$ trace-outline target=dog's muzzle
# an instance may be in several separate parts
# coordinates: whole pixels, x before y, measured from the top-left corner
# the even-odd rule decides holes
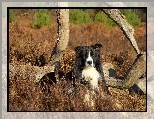
[[[87,64],[90,65],[92,64],[92,61],[87,61]]]
[[[85,66],[92,66],[93,68],[93,59],[90,55],[90,50],[89,53],[87,60],[86,58]]]

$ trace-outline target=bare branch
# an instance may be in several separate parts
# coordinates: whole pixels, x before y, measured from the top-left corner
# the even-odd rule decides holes
[[[20,65],[12,63],[10,63],[9,66],[9,78],[13,78],[20,75],[21,77],[22,75],[23,79],[28,79],[34,77],[34,79],[36,79],[35,81],[37,82],[38,81],[46,74],[52,72],[54,72],[55,67],[53,66],[43,66],[45,67],[32,66],[28,64],[26,65]]]
[[[121,29],[124,33],[125,35],[129,40],[133,46],[135,50],[137,53],[138,54],[140,54],[140,50],[139,50],[138,46],[134,37],[134,29],[126,20],[124,15],[117,9],[103,9],[104,12],[114,21],[115,21],[115,22]]]
[[[134,62],[133,64],[128,71],[126,75],[123,79],[118,79],[114,77],[105,77],[106,83],[109,86],[118,88],[123,89],[127,89],[134,85],[135,84],[139,85],[144,92],[147,92],[145,91],[146,85],[146,81],[142,81],[142,79],[140,79],[142,76],[146,71],[146,54],[142,54],[144,55],[138,55],[138,56]]]

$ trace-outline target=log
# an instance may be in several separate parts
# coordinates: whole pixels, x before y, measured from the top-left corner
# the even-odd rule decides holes
[[[111,87],[115,87],[121,89],[128,89],[135,84],[139,86],[145,94],[146,92],[146,78],[140,79],[146,71],[146,55],[145,53],[141,55],[138,55],[133,64],[128,70],[126,74],[123,78],[119,79],[114,77],[105,77],[105,79],[107,86]]]
[[[38,82],[45,74],[52,72],[54,72],[55,67],[53,66],[46,66],[42,67],[34,66],[28,64],[26,65],[22,65],[11,63],[9,65],[9,79],[15,79],[15,77],[23,76],[21,77],[24,79],[28,79],[26,80],[30,79],[34,79],[34,82]]]

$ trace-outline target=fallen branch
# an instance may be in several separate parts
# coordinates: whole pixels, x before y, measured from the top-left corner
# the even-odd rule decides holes
[[[145,94],[146,92],[146,78],[140,79],[146,71],[146,54],[141,54],[143,55],[138,55],[138,56],[131,67],[130,68],[127,73],[125,77],[121,79],[120,79],[113,77],[105,77],[105,79],[107,86],[114,87],[122,89],[128,89],[135,84],[139,86]]]
[[[37,82],[38,81],[46,74],[52,72],[54,72],[55,67],[53,66],[46,66],[42,67],[27,65],[29,64],[25,65],[22,65],[10,63],[9,66],[9,78],[15,79],[13,78],[17,76],[17,77],[22,76],[23,79],[36,79],[35,81]]]

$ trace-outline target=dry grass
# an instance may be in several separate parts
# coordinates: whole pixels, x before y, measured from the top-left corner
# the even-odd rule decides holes
[[[87,89],[85,85],[78,84],[78,90],[69,96],[66,90],[71,86],[71,82],[64,79],[60,76],[60,81],[56,84],[53,83],[55,79],[54,74],[49,74],[51,75],[50,79],[49,77],[43,78],[39,83],[33,82],[36,80],[32,78],[24,79],[19,73],[18,76],[9,79],[9,110],[12,111],[92,111],[90,110],[98,111],[146,111],[146,95],[139,95],[134,93],[130,94],[126,93],[121,93],[118,91],[110,90],[111,95],[107,94],[102,95],[98,94],[96,97],[96,107],[92,108],[85,105],[83,101],[84,96]],[[108,62],[113,63],[117,72],[118,76],[123,76],[126,72],[129,66],[131,65],[135,58],[136,54],[132,47],[130,43],[125,37],[122,32],[119,28],[109,29],[99,24],[93,24],[89,25],[84,25],[80,26],[76,25],[70,25],[70,40],[68,46],[66,50],[63,58],[60,63],[61,69],[64,73],[63,75],[71,70],[74,62],[75,56],[73,49],[78,45],[89,45],[97,43],[101,43],[103,45],[102,52],[102,56],[103,62],[101,63]],[[9,63],[27,64],[28,63],[32,65],[39,66],[43,66],[49,62],[50,58],[51,52],[56,42],[57,37],[56,34],[58,26],[54,25],[50,28],[44,27],[40,29],[33,29],[31,26],[31,21],[27,22],[23,22],[25,21],[31,20],[26,17],[21,19],[15,24],[10,23],[9,38],[10,43],[9,46],[10,56]],[[144,25],[139,28],[135,28],[135,38],[139,47],[142,51],[146,51],[146,25]],[[104,87],[100,86],[100,90]]]
[[[101,84],[100,86],[100,92],[102,93],[97,93],[96,98],[96,105],[93,107],[89,106],[84,102],[84,98],[86,93],[88,89],[87,85],[84,85],[77,82],[77,89],[71,93],[68,93],[68,91],[71,87],[72,86],[72,82],[70,80],[66,80],[63,76],[70,71],[74,60],[74,52],[70,52],[64,55],[64,59],[61,62],[61,67],[62,71],[66,71],[64,72],[59,74],[60,78],[60,81],[55,84],[55,79],[56,81],[55,74],[51,73],[41,79],[40,82],[35,83],[35,79],[23,79],[23,77],[19,74],[18,76],[10,78],[9,89],[10,93],[9,94],[9,110],[12,111],[145,111],[146,107],[146,96],[133,93],[131,94],[126,93],[122,93],[119,91],[112,90],[112,88],[108,91],[112,94],[110,95],[105,93]]]
[[[46,78],[42,79],[39,83],[34,82],[34,79],[24,79],[20,76],[13,79],[10,79],[9,90],[10,91],[9,96],[9,111],[145,111],[146,107],[146,96],[141,96],[137,94],[126,94],[118,92],[115,91],[110,89],[110,91],[111,95],[107,94],[103,91],[102,86],[100,86],[100,90],[103,94],[103,97],[102,94],[97,93],[96,98],[96,105],[93,107],[88,106],[87,103],[84,103],[84,97],[86,93],[86,90],[88,90],[87,86],[86,86],[82,84],[76,84],[78,85],[77,89],[73,92],[68,94],[68,90],[70,86],[71,88],[71,82],[69,82],[61,78],[61,80],[56,84],[52,83],[51,79]]]

